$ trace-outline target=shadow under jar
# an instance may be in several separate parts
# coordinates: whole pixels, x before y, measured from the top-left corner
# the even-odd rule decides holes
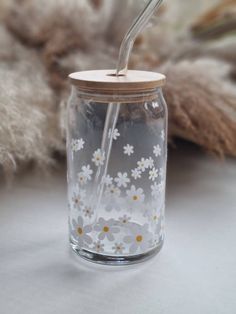
[[[128,71],[127,76],[116,77],[113,70],[77,72],[70,75],[72,90],[68,105],[67,128],[68,189],[70,242],[73,250],[81,257],[94,262],[111,265],[124,265],[144,261],[159,252],[163,244],[164,234],[165,190],[167,151],[167,108],[161,89],[165,82],[165,76],[157,73],[141,71]]]

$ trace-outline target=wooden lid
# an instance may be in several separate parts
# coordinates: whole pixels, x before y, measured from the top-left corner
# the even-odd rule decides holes
[[[90,91],[110,91],[114,90],[119,91],[138,91],[155,89],[164,85],[166,79],[164,75],[159,73],[143,71],[128,70],[127,75],[117,76],[115,74],[115,70],[97,70],[93,71],[76,72],[69,75],[70,80],[72,84],[78,86],[81,90]]]

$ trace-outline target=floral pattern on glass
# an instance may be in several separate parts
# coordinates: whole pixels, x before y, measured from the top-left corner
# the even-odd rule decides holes
[[[69,208],[74,211],[74,215],[70,222],[71,236],[73,240],[79,247],[83,247],[100,254],[129,255],[134,255],[144,253],[159,245],[164,237],[164,222],[163,205],[164,199],[163,195],[165,188],[165,167],[160,162],[164,151],[161,144],[155,144],[151,150],[152,156],[142,157],[135,161],[132,168],[128,171],[120,168],[117,173],[108,173],[101,179],[103,187],[103,195],[100,207],[104,209],[104,216],[99,215],[91,204],[91,185],[94,181],[97,171],[105,162],[105,155],[100,148],[96,148],[93,152],[91,158],[91,164],[83,164],[76,176],[77,182],[71,194]],[[122,155],[130,161],[137,150],[135,146],[130,143],[122,146]],[[72,139],[71,144],[72,153],[76,153],[84,149],[86,144],[83,138],[79,139]],[[114,132],[110,131],[109,135],[114,141],[119,142],[120,134],[119,129],[114,129]],[[163,129],[159,134],[160,141],[165,141],[165,132]],[[135,218],[139,214],[143,219],[143,224],[137,223]],[[148,183],[144,187],[142,183],[143,178]]]

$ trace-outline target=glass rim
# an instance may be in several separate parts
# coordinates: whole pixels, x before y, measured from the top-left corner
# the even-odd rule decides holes
[[[77,93],[77,97],[83,99],[88,100],[99,103],[122,103],[120,104],[129,103],[143,103],[149,101],[153,101],[158,98],[159,93],[162,93],[162,89],[163,88],[159,87],[153,89],[140,91],[128,91],[130,92],[124,91],[115,91],[117,90],[109,91],[97,91],[85,90],[81,89],[77,86],[72,85],[72,91],[76,91]]]

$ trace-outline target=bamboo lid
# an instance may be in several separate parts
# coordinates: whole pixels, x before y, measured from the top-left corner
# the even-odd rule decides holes
[[[112,91],[112,90],[124,92],[151,90],[158,87],[162,87],[165,83],[166,78],[163,74],[152,72],[146,71],[142,71],[128,70],[127,75],[117,76],[115,74],[115,70],[97,70],[91,71],[76,72],[69,75],[70,80],[72,84],[78,86],[81,90],[88,91]]]

